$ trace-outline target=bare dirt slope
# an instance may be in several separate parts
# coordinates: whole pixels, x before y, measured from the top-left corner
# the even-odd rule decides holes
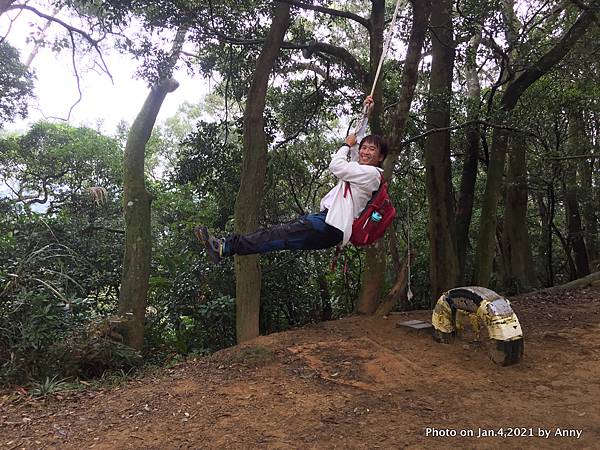
[[[198,361],[183,364],[156,377],[134,381],[113,390],[89,391],[65,398],[13,404],[5,395],[0,414],[0,448],[113,449],[267,448],[272,449],[320,448],[500,448],[600,448],[600,288],[556,294],[538,294],[511,299],[525,331],[525,358],[521,365],[499,368],[490,361],[483,346],[470,342],[468,337],[452,345],[436,344],[429,336],[397,327],[398,322],[409,319],[429,319],[429,312],[416,312],[390,316],[386,319],[354,317],[260,338],[248,345],[235,347]]]

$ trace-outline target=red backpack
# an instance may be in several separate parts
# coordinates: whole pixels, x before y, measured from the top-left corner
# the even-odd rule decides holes
[[[396,210],[392,203],[387,190],[388,185],[382,174],[380,188],[374,193],[372,197],[358,217],[354,220],[350,242],[356,246],[366,246],[371,244],[383,236],[387,228],[389,227],[396,215]],[[350,183],[346,182],[344,198],[350,189]]]

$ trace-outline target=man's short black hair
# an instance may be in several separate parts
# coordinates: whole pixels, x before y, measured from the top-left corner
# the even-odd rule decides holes
[[[364,144],[371,144],[376,145],[379,149],[380,153],[383,157],[382,164],[387,156],[388,152],[388,147],[387,143],[382,136],[374,134],[365,136],[360,142],[359,149]]]

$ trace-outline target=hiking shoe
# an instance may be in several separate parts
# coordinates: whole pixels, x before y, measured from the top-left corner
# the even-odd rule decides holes
[[[210,235],[210,234],[207,228],[203,226],[194,228],[194,233],[196,237],[200,243],[205,248],[207,255],[211,258],[214,263],[219,263],[223,259],[224,239],[218,239]]]

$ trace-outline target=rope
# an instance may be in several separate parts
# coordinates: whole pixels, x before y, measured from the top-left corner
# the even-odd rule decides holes
[[[378,65],[371,89],[369,96],[373,96],[381,71],[383,64],[389,50],[394,32],[394,28],[400,7],[400,3],[406,3],[406,0],[397,0],[393,16],[389,26],[381,57],[379,61]],[[364,126],[364,122],[367,120],[368,110],[367,106],[364,106],[361,118],[358,122],[356,128],[356,133]]]
[[[393,17],[388,30],[388,34],[385,41],[383,50],[374,79],[370,94],[372,96],[374,92],[377,83],[382,67],[384,61],[387,55],[391,42],[393,36],[394,28],[395,24],[402,0],[397,0]]]
[[[407,265],[407,299],[409,303],[414,296],[411,289],[411,211],[410,206],[411,190],[412,192],[410,180],[409,181],[408,189],[407,202]],[[410,143],[407,150],[408,172],[410,169]]]

